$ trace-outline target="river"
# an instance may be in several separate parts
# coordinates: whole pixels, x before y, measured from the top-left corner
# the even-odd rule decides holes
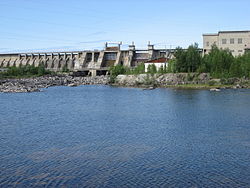
[[[245,89],[233,90],[223,90],[219,92],[212,92],[205,90],[185,90],[165,89],[145,90],[133,88],[118,88],[106,86],[81,86],[77,87],[52,87],[36,93],[0,93],[0,187],[140,187],[250,187],[250,90]]]

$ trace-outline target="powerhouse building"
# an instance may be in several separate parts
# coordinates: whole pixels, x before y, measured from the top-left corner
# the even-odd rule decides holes
[[[245,51],[250,49],[250,31],[219,31],[218,33],[212,34],[203,34],[203,52],[204,54],[208,54],[211,51],[212,45],[217,45],[218,48],[223,49],[229,49],[234,56],[236,56],[241,55],[245,53]]]

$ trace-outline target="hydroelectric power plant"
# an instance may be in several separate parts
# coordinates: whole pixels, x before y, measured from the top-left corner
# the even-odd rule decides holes
[[[89,75],[93,76],[98,75],[106,75],[110,66],[116,65],[120,64],[129,67],[134,67],[141,63],[156,59],[163,57],[170,59],[173,57],[174,49],[155,49],[153,44],[152,46],[149,41],[147,49],[136,49],[134,42],[129,46],[127,50],[121,50],[121,42],[118,43],[105,43],[105,47],[104,50],[82,51],[60,52],[48,52],[16,53],[12,53],[0,54],[0,67],[4,68],[14,66],[19,67],[23,65],[31,65],[35,66],[44,65],[46,69],[53,71],[60,71],[66,68],[71,71],[81,72],[85,75]]]

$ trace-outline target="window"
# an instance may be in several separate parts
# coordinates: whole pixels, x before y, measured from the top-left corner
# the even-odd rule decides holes
[[[231,50],[229,51],[233,53],[234,51],[235,50]]]
[[[209,42],[206,42],[206,46],[208,47],[209,46]]]
[[[116,60],[117,56],[117,54],[112,52],[107,52],[109,53],[105,53],[105,60]]]
[[[242,44],[242,38],[238,38],[238,44]]]
[[[238,50],[238,52],[244,52],[242,50]]]
[[[227,39],[222,39],[222,44],[226,44],[227,43]]]
[[[234,39],[230,39],[230,44],[234,44]]]

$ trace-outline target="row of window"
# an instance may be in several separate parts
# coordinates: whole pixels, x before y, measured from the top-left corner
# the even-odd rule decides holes
[[[239,53],[243,52],[243,50],[238,50]],[[235,52],[235,50],[230,50],[231,52]]]
[[[233,38],[232,37],[229,41],[230,44],[235,44],[235,39]],[[238,38],[238,44],[242,44],[243,42],[242,38]],[[227,39],[222,39],[222,44],[227,44]],[[209,42],[206,42],[206,43],[207,48],[210,44]],[[216,45],[216,42],[212,43]]]
[[[234,44],[235,43],[235,39],[233,38],[232,37],[229,41],[230,44]],[[238,38],[238,44],[242,44],[243,42],[242,38]],[[227,44],[227,39],[222,39],[222,44]]]
[[[206,42],[206,46],[209,47],[210,45],[210,43],[208,42]],[[215,41],[213,44],[216,45],[217,45]]]

